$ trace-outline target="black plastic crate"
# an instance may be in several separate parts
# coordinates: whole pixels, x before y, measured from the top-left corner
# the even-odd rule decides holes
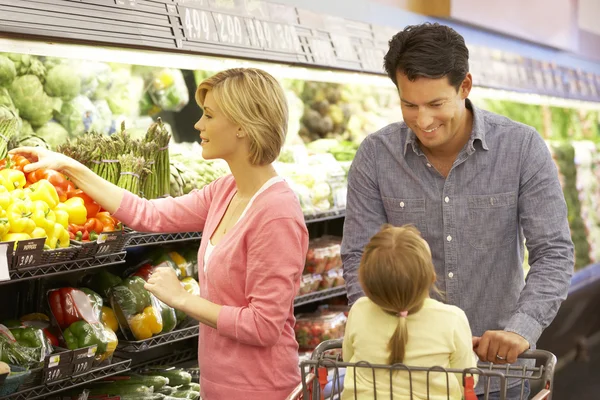
[[[80,248],[78,255],[80,259],[88,258],[122,252],[129,238],[128,234],[123,231],[115,231],[111,232],[104,232],[99,234],[98,240],[89,242],[71,241]]]
[[[71,367],[73,356],[72,351],[60,347],[56,347],[53,352],[53,353],[45,357],[43,366],[30,369],[30,374],[19,387],[19,391],[43,385],[55,383],[67,379],[71,376]]]
[[[45,238],[38,238],[18,241],[12,257],[12,269],[18,270],[43,265],[48,265],[55,264],[72,260],[77,257],[80,247],[75,245],[71,245],[66,248],[61,248],[49,250],[44,250]]]
[[[79,246],[71,244],[69,247],[46,250],[43,251],[41,256],[39,265],[54,264],[58,263],[72,260],[78,257],[78,254],[81,248]]]

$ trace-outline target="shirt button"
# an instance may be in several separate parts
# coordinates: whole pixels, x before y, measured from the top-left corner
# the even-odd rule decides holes
[[[451,271],[449,274],[448,272],[448,277],[451,278],[453,278],[454,275]]]
[[[448,242],[451,242],[452,240],[452,236],[448,235],[446,239],[447,239]]]
[[[399,204],[401,208],[404,208],[405,207],[405,203],[404,202],[400,202]]]
[[[449,203],[450,200],[448,196],[446,196],[444,200],[446,203]]]
[[[426,166],[430,168],[433,166],[429,163],[425,164],[428,165]]]

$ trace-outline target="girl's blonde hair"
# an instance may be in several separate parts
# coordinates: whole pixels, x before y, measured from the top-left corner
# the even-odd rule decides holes
[[[216,104],[223,112],[226,118],[238,125],[242,126],[249,138],[250,144],[250,162],[254,165],[267,165],[276,160],[285,141],[288,123],[288,110],[285,94],[281,86],[273,76],[262,70],[254,68],[233,68],[218,73],[204,80],[198,87],[195,97],[198,104],[203,107],[207,92],[211,91]]]
[[[408,225],[397,227],[387,224],[371,238],[364,251],[359,268],[359,279],[362,287],[367,297],[384,310],[398,316],[398,325],[388,345],[390,353],[389,364],[401,363],[404,359],[408,336],[406,318],[399,316],[400,312],[407,311],[409,315],[420,310],[431,289],[437,292],[435,285],[436,275],[429,247],[415,227]]]

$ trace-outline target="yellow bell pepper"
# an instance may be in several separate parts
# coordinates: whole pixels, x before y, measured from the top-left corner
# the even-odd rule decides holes
[[[18,170],[12,169],[2,169],[0,172],[0,184],[5,187],[8,191],[12,191],[16,189],[23,188],[26,183],[26,177],[24,173]]]
[[[64,210],[59,209],[55,209],[53,212],[55,216],[55,221],[65,228],[66,229],[68,228],[69,220],[69,214]]]
[[[161,314],[155,311],[153,307],[149,306],[144,309],[143,312],[135,315],[129,319],[129,327],[136,340],[143,340],[151,338],[153,335],[161,332],[163,327]]]
[[[119,328],[118,322],[116,318],[116,316],[112,308],[104,306],[103,306],[101,310],[101,319],[104,324],[110,329],[114,332],[116,332]]]
[[[70,237],[68,231],[58,223],[55,223],[54,228],[54,235],[57,239],[57,242],[56,247],[60,248],[64,248],[69,247],[70,243]]]
[[[55,210],[63,210],[67,212],[69,216],[68,223],[71,224],[82,225],[87,222],[87,211],[85,207],[84,199],[77,197],[72,197],[66,201],[57,205]]]
[[[30,192],[29,196],[32,201],[36,201],[39,200],[44,202],[52,209],[56,207],[59,202],[58,194],[55,188],[47,179],[42,179],[28,187],[31,192]]]
[[[7,233],[2,237],[2,241],[5,242],[15,241],[16,242],[22,240],[26,240],[31,239],[31,235],[24,233]]]
[[[31,218],[33,214],[31,203],[21,202],[15,202],[8,207],[7,212],[7,217],[10,224],[10,232],[17,233],[24,233],[31,234],[36,227],[35,222]]]
[[[11,204],[12,200],[11,196],[7,189],[3,186],[0,186],[0,208],[4,210],[6,210],[10,204]]]
[[[31,201],[28,194],[27,190],[23,189],[15,189],[9,193],[11,204],[17,201],[27,202]]]
[[[54,229],[54,225],[56,221],[55,215],[48,204],[41,200],[37,200],[32,202],[32,218],[35,223],[37,227],[41,228],[46,231],[50,234]]]
[[[33,238],[44,238],[48,237],[48,235],[46,231],[44,229],[40,227],[36,227],[32,232],[30,236]]]
[[[103,339],[107,342],[106,350],[100,357],[99,361],[101,362],[110,358],[113,354],[116,349],[118,343],[118,339],[116,333],[109,328],[105,326],[103,330]]]
[[[183,278],[187,277],[187,267],[188,263],[178,252],[172,251],[174,252],[169,252],[168,254],[179,269],[181,273],[181,277]]]
[[[8,219],[4,218],[1,218],[0,221],[0,237],[1,237],[5,236],[8,232],[10,227],[9,224]]]

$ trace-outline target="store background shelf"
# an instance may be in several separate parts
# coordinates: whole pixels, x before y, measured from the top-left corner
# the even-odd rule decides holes
[[[138,371],[148,367],[159,365],[175,365],[186,362],[190,361],[197,360],[198,354],[197,348],[194,347],[183,350],[179,350],[171,351],[169,354],[137,363],[133,362],[132,369]]]
[[[319,291],[312,293],[304,294],[306,295],[297,296],[294,301],[294,306],[296,307],[307,304],[316,302],[334,297],[340,296],[346,293],[346,289],[345,286],[336,287]]]
[[[70,272],[86,270],[101,267],[123,263],[125,262],[126,252],[119,252],[121,253],[103,255],[90,258],[75,260],[53,264],[43,265],[15,270],[10,270],[10,276],[11,280],[0,282],[0,285],[13,283],[16,281],[20,281],[44,277],[62,274]]]
[[[322,222],[326,221],[333,220],[345,217],[345,209],[333,209],[328,211],[312,215],[305,215],[305,223],[313,223]]]
[[[41,386],[32,388],[19,392],[14,393],[8,396],[0,397],[3,400],[8,399],[13,400],[36,399],[46,398],[51,395],[94,381],[110,376],[119,374],[129,371],[131,364],[131,360],[127,359],[121,359],[113,358],[113,362],[109,365],[94,368],[87,373],[78,376],[66,381],[56,383],[51,386]]]
[[[122,352],[138,352],[151,349],[168,344],[171,344],[175,342],[192,338],[197,337],[199,333],[199,329],[198,324],[190,327],[176,330],[171,332],[159,335],[146,340],[136,341],[130,341],[120,340],[118,346],[118,350]]]

